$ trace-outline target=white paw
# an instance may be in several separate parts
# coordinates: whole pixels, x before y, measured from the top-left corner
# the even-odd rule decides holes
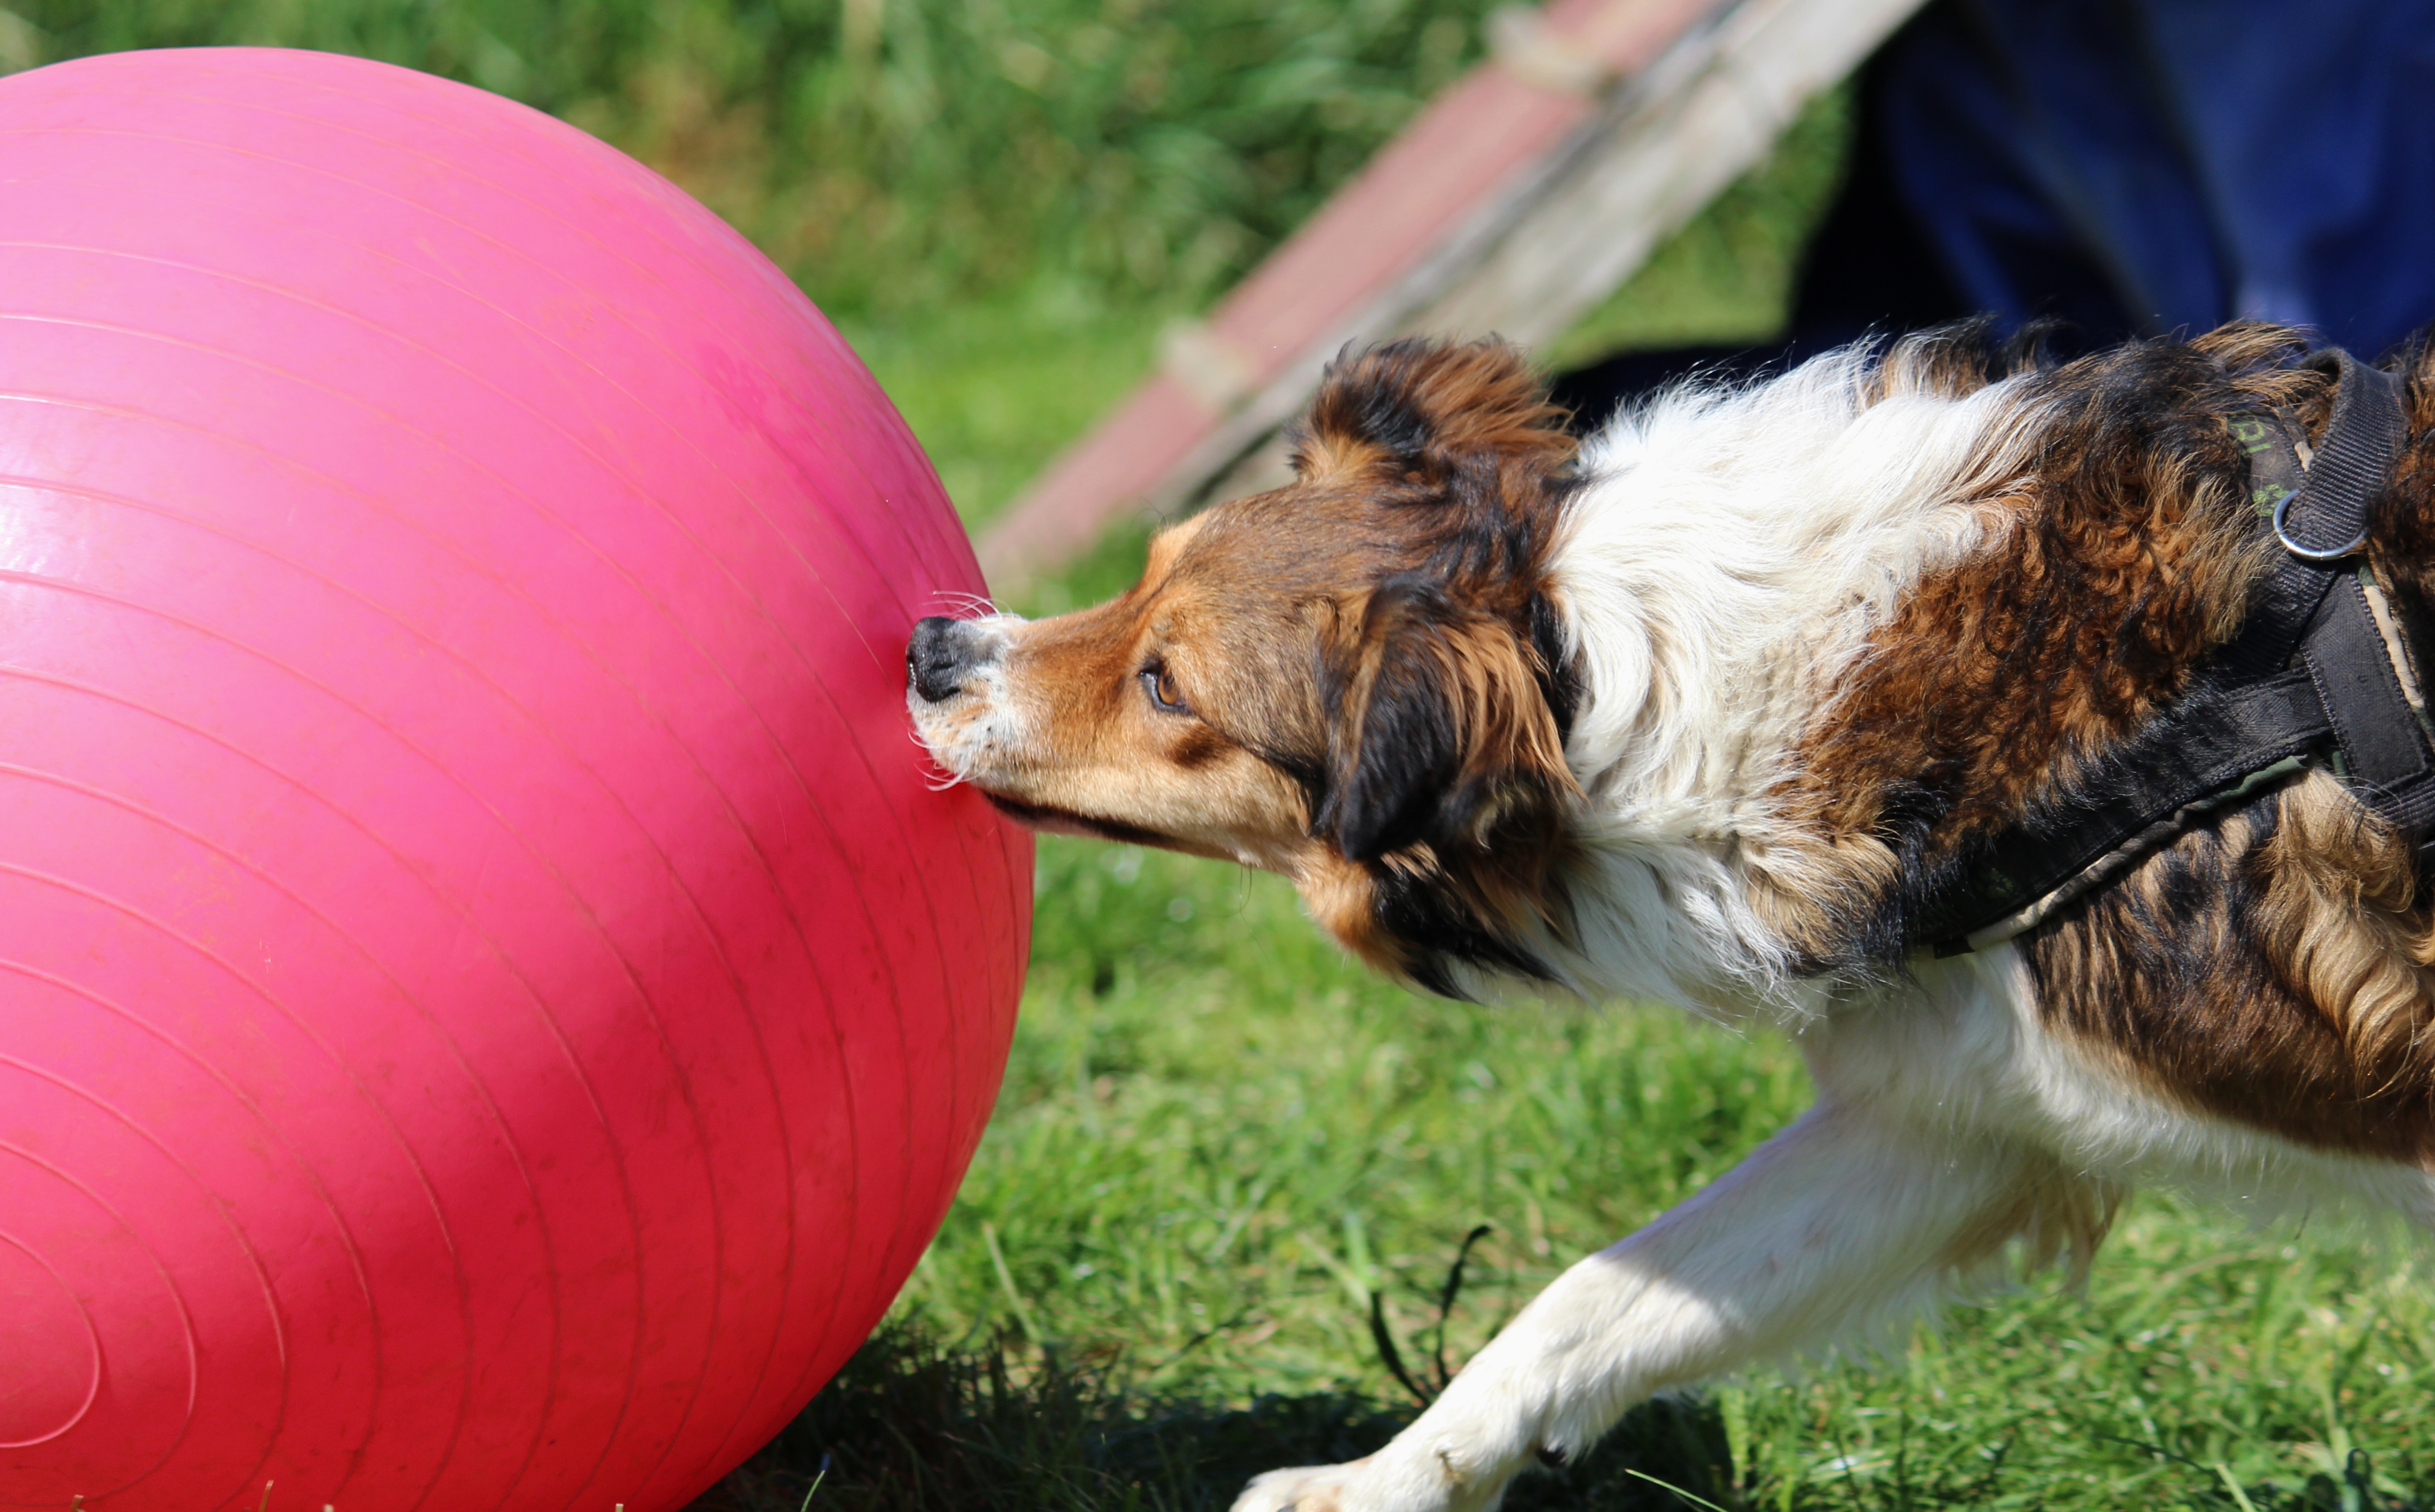
[[[1477,1488],[1477,1494],[1462,1496],[1439,1474],[1422,1475],[1416,1484],[1395,1471],[1390,1462],[1390,1453],[1337,1466],[1304,1467],[1273,1470],[1255,1477],[1233,1504],[1231,1512],[1492,1512],[1502,1499],[1500,1486]]]
[[[1336,1466],[1290,1468],[1269,1471],[1254,1477],[1232,1506],[1231,1512],[1353,1512],[1353,1505],[1343,1495],[1367,1460]]]

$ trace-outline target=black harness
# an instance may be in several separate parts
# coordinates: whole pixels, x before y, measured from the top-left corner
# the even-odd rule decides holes
[[[2233,435],[2249,454],[2251,496],[2261,526],[2283,546],[2238,635],[2197,671],[2188,689],[2073,785],[2039,803],[2029,818],[1990,839],[1926,899],[1908,935],[1941,956],[1969,952],[2024,932],[2202,821],[2326,757],[2362,802],[2420,847],[2422,870],[2435,851],[2435,754],[2426,715],[2404,690],[2402,632],[2359,557],[2367,542],[2370,507],[2388,483],[2407,439],[2400,379],[2331,350],[2308,360],[2337,375],[2339,387],[2325,437],[2311,459],[2302,428],[2287,414],[2242,414],[2229,420]]]

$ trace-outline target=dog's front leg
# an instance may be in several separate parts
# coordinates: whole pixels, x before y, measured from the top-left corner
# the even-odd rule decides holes
[[[1622,1242],[1572,1266],[1477,1355],[1424,1414],[1378,1453],[1350,1465],[1273,1471],[1258,1477],[1235,1503],[1235,1512],[1479,1512],[1500,1503],[1508,1482],[1540,1452],[1573,1455],[1592,1444],[1630,1405],[1659,1392],[1848,1333],[1929,1295],[1945,1271],[1993,1248],[2035,1217],[2035,1192],[2051,1169],[2032,1154],[1883,1126],[1858,1108],[1818,1107],[1708,1189]]]

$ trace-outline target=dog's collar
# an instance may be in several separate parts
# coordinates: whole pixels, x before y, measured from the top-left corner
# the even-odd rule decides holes
[[[2362,561],[2373,503],[2389,482],[2407,438],[2400,379],[2331,349],[2308,359],[2339,382],[2332,418],[2312,458],[2299,425],[2284,413],[2232,415],[2227,423],[2248,455],[2251,500],[2260,526],[2283,545],[2238,635],[2197,672],[2189,688],[2127,740],[2039,803],[2026,819],[1969,849],[1919,900],[1905,934],[1910,944],[1945,955],[1976,950],[2025,932],[2206,818],[2329,755],[2358,798],[2399,832],[2425,846],[2435,828],[2435,765],[2426,715],[2400,680],[2407,653]]]

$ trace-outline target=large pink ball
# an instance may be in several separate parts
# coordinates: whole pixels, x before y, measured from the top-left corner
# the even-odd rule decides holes
[[[329,56],[233,49],[95,58],[0,80],[0,1504],[173,1509],[308,1509],[669,1508],[706,1486],[794,1414],[873,1325],[936,1228],[981,1133],[1006,1055],[1028,930],[1029,846],[968,791],[931,792],[902,706],[908,626],[981,579],[930,467],[875,384],[820,314],[748,243],[668,183],[584,134],[496,96],[389,67]]]

